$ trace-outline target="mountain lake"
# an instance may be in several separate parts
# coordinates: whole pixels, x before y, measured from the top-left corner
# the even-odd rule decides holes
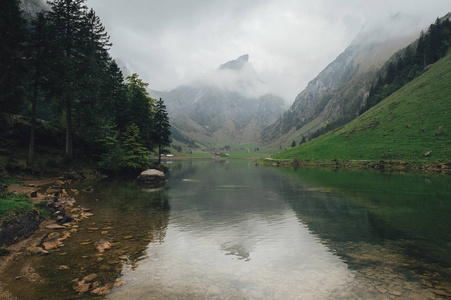
[[[1,275],[7,291],[21,299],[451,299],[451,177],[439,174],[378,172],[370,170],[284,169],[257,165],[251,160],[206,160],[177,160],[164,162],[171,170],[168,183],[161,190],[137,186],[133,181],[104,180],[94,183],[94,192],[75,195],[77,204],[91,208],[92,217],[80,222],[63,245],[46,256],[23,256]],[[123,282],[104,297],[75,293],[74,283],[91,274],[100,282]],[[103,252],[96,251],[95,242],[106,238],[114,247]],[[27,278],[15,278],[23,268],[29,270]],[[83,189],[83,183],[74,184],[66,189]]]

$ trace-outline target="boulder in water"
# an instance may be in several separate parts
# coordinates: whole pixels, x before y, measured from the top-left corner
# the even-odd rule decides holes
[[[161,171],[154,169],[149,169],[144,171],[136,178],[135,182],[144,184],[155,185],[164,185],[167,181],[165,174]]]

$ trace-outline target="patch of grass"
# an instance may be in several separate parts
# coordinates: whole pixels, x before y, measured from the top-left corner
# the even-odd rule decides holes
[[[435,64],[425,73],[351,122],[335,131],[323,135],[307,143],[272,156],[277,159],[293,159],[308,160],[312,162],[330,161],[336,159],[341,160],[378,161],[385,160],[411,163],[415,165],[425,165],[451,163],[451,54]]]
[[[12,178],[2,178],[2,182],[6,184],[18,184],[22,185],[24,184],[16,179]]]
[[[8,217],[17,215],[28,211],[34,208],[34,206],[31,199],[28,199],[25,195],[13,193],[7,193],[0,196],[0,221],[4,221]]]
[[[8,248],[4,246],[1,246],[0,249],[0,257],[9,254],[9,252],[10,252]]]
[[[49,220],[51,216],[50,211],[44,208],[38,208],[40,207],[36,208],[39,213],[45,220]]]

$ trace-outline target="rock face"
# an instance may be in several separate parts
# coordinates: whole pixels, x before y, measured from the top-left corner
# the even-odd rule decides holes
[[[321,129],[341,126],[357,117],[360,109],[364,106],[372,84],[377,78],[377,72],[393,54],[413,41],[418,34],[412,33],[399,37],[392,36],[381,29],[374,32],[362,31],[348,47],[315,78],[307,86],[296,98],[289,110],[285,112],[282,118],[262,131],[262,141],[267,143],[292,141],[294,131],[299,138],[303,136],[312,137],[313,133]]]
[[[180,86],[168,92],[150,91],[151,97],[164,99],[170,119],[172,130],[172,138],[180,142],[188,144],[195,142],[199,145],[211,147],[224,146],[224,141],[238,144],[244,142],[257,141],[262,128],[277,120],[286,108],[284,99],[268,93],[265,84],[260,78],[249,62],[249,55],[245,54],[234,60],[227,62],[209,74],[208,78],[201,78],[189,85]]]
[[[139,175],[135,181],[138,183],[151,184],[155,184],[163,183],[163,184],[167,182],[167,178],[163,172],[155,169],[149,169],[144,171]]]
[[[235,60],[230,61],[220,66],[219,69],[241,70],[245,64],[246,63],[249,61],[249,55],[247,54],[241,56]]]

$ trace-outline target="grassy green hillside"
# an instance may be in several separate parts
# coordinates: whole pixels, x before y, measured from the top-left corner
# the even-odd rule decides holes
[[[299,146],[277,154],[272,158],[279,159],[295,159],[309,163],[323,163],[335,159],[357,161],[381,161],[406,162],[416,165],[423,165],[451,163],[451,54],[430,67],[428,71],[402,88],[356,119],[344,126]]]

